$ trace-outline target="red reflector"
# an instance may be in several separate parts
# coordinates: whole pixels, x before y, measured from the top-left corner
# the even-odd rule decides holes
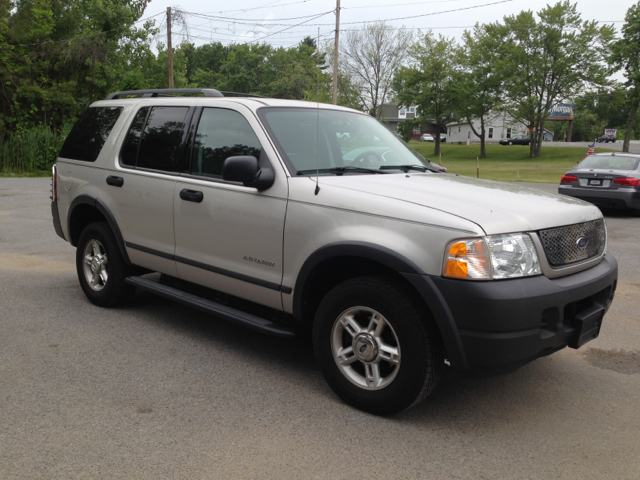
[[[54,165],[52,169],[52,183],[53,181],[52,190],[52,198],[54,202],[58,202],[57,185],[57,167]]]
[[[561,184],[568,184],[575,181],[578,181],[577,177],[573,175],[564,175],[561,179]]]
[[[620,184],[622,186],[629,187],[633,187],[640,186],[640,180],[635,178],[625,177],[619,177],[614,180],[615,185],[616,184]]]

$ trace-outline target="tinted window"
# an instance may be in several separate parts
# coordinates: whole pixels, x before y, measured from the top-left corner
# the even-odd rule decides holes
[[[76,123],[67,138],[62,148],[59,157],[92,162],[96,160],[113,127],[120,115],[122,107],[95,107],[88,109]]]
[[[149,107],[144,107],[139,110],[135,116],[124,142],[121,154],[121,164],[128,166],[135,166],[139,143],[149,109]]]
[[[139,146],[136,167],[167,171],[178,171],[178,150],[180,143],[186,115],[189,107],[153,107],[149,113]]]
[[[191,174],[215,177],[220,177],[223,163],[228,157],[242,155],[249,155],[260,158],[261,146],[258,139],[246,119],[237,112],[223,109],[205,108],[203,112],[199,123],[191,159]]]

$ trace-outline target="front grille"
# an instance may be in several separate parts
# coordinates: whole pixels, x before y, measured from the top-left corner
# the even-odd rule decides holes
[[[606,243],[606,228],[603,219],[578,224],[543,230],[539,232],[540,238],[550,266],[561,266],[589,259],[601,255],[605,249]],[[582,246],[578,245],[584,243],[586,238],[586,245]]]

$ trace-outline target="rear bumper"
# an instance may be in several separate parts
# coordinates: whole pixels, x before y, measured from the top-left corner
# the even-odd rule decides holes
[[[60,220],[57,202],[53,201],[51,203],[51,207],[53,223],[54,228],[57,235],[64,240],[66,240],[63,233],[61,225]]]
[[[636,209],[640,209],[640,191],[632,187],[628,188],[619,188],[615,190],[592,188],[586,188],[560,185],[558,189],[558,193],[581,199],[602,207],[629,208]]]
[[[617,262],[612,255],[606,254],[600,264],[582,272],[554,279],[543,276],[498,281],[476,282],[449,279],[440,277],[421,277],[436,291],[431,300],[437,299],[443,304],[431,309],[434,316],[445,315],[450,318],[437,318],[452,366],[465,370],[479,370],[489,367],[515,367],[568,346],[575,348],[598,336],[603,316],[613,300],[618,274]],[[443,331],[442,324],[451,326],[455,331]]]

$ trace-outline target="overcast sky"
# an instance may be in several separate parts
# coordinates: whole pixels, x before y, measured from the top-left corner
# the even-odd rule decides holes
[[[321,42],[333,38],[335,29],[335,1],[317,0],[241,0],[237,2],[206,2],[195,0],[151,0],[142,18],[155,16],[156,24],[165,32],[157,37],[166,44],[166,8],[171,7],[188,13],[184,16],[188,28],[184,29],[179,25],[174,26],[173,42],[175,46],[188,37],[196,45],[217,41],[224,43],[256,41],[269,43],[274,46],[290,47],[295,45],[305,36],[317,37],[319,27]],[[527,8],[536,12],[551,2],[533,0],[341,0],[341,31],[361,27],[364,22],[386,21],[389,25],[424,31],[428,29],[459,40],[465,28],[471,28],[476,22],[483,23],[501,21],[505,15],[514,15]],[[623,25],[626,12],[635,2],[631,0],[577,0],[577,7],[583,19],[613,24],[618,32]],[[616,79],[622,79],[621,75],[616,75]]]

